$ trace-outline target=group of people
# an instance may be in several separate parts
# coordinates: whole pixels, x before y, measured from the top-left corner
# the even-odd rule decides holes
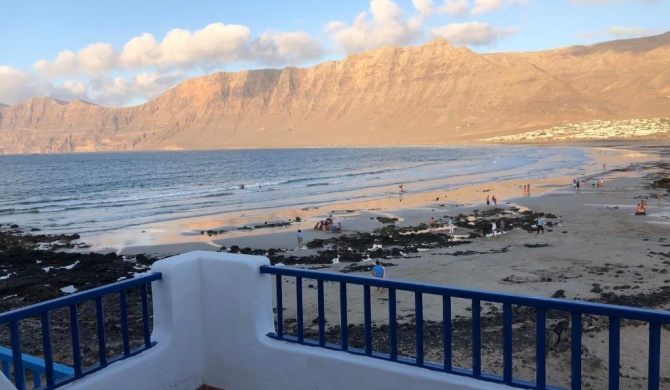
[[[523,196],[526,197],[528,196],[529,198],[531,195],[530,184],[526,184],[528,185],[523,185]]]
[[[498,232],[498,226],[500,229],[502,235],[505,231],[505,221],[501,218],[496,222],[495,220],[491,222],[491,228],[493,237],[497,236]]]
[[[604,183],[603,179],[599,179],[591,178],[590,180],[590,184],[592,188],[599,188],[603,187]],[[580,189],[582,185],[582,180],[577,179],[573,179],[573,188],[578,189]],[[589,181],[585,180],[583,180],[583,185],[586,186],[589,184]]]
[[[342,228],[341,223],[338,223],[336,227],[334,224],[333,219],[329,217],[325,220],[318,221],[313,230],[331,231],[334,233],[340,233],[342,232]]]
[[[647,203],[645,199],[642,200],[642,201],[637,204],[635,211],[635,215],[646,215],[647,205]]]
[[[487,206],[491,205],[492,204],[493,206],[497,206],[498,201],[495,195],[494,195],[491,197],[490,198],[487,194],[486,201]]]

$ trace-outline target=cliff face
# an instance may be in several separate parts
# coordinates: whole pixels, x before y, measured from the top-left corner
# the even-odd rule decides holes
[[[308,69],[291,68],[214,74],[189,80],[143,105],[123,108],[103,107],[80,101],[69,103],[47,98],[37,98],[9,107],[0,107],[0,149],[2,153],[38,153],[162,149],[191,149],[355,145],[453,144],[571,121],[667,116],[670,109],[670,37],[670,33],[661,36],[530,53],[477,54],[465,48],[456,48],[439,39],[418,47],[387,47],[350,56],[340,62],[327,62]]]

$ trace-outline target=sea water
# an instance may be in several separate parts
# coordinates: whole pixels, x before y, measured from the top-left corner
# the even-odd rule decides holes
[[[24,228],[38,228],[47,233],[100,233],[140,225],[222,213],[286,207],[317,207],[347,201],[360,201],[397,195],[400,183],[410,193],[434,191],[465,185],[512,179],[528,180],[552,177],[575,176],[588,159],[585,150],[573,148],[528,147],[470,147],[428,148],[354,148],[138,152],[80,154],[0,156],[0,223],[15,223]]]

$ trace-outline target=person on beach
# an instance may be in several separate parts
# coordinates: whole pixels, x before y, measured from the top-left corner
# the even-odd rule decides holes
[[[376,259],[375,264],[371,271],[372,275],[376,277],[381,279],[385,278],[385,268],[381,263],[381,261],[377,260]],[[377,291],[383,291],[383,287],[377,287]]]
[[[496,237],[497,233],[497,226],[495,221],[492,221],[491,224],[492,233],[493,237]]]
[[[301,249],[303,245],[303,234],[301,230],[299,229],[297,233],[297,237],[298,249]]]
[[[492,201],[492,203],[494,207],[497,206],[497,199],[495,195],[493,195],[491,199]]]
[[[535,234],[539,234],[541,230],[542,234],[544,234],[544,217],[542,216],[538,216],[537,223],[537,233]]]
[[[403,184],[400,184],[399,187],[399,192],[401,192],[401,194],[404,190]]]
[[[530,197],[531,195],[530,184],[527,184],[526,191],[526,196]]]
[[[486,205],[489,206],[490,204],[490,198],[487,194],[486,199]]]
[[[527,187],[524,183],[523,188],[523,196],[525,197],[527,194]]]
[[[498,225],[500,228],[501,233],[504,233],[505,231],[505,222],[502,218],[498,220]]]
[[[448,222],[449,234],[453,234],[454,232],[454,222],[453,218],[450,217]]]
[[[436,222],[432,216],[429,221],[429,226],[432,228],[436,227]]]

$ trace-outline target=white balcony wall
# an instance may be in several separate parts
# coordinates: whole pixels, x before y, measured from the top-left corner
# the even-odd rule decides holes
[[[134,357],[114,364],[65,387],[70,390],[164,389],[179,390],[193,390],[204,384],[226,390],[297,390],[384,389],[391,390],[422,389],[429,390],[502,389],[507,387],[390,362],[325,349],[303,346],[269,339],[266,334],[274,331],[272,305],[271,276],[260,274],[259,267],[269,262],[265,257],[208,252],[192,252],[159,261],[153,265],[153,271],[163,272],[163,279],[153,283],[154,325],[152,340],[157,341],[157,346]]]

